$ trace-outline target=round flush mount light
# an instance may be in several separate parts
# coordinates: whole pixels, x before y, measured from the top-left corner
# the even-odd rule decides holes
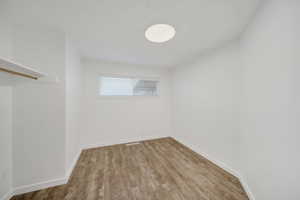
[[[150,41],[156,43],[162,43],[166,42],[170,40],[175,36],[176,32],[175,28],[173,26],[166,24],[157,24],[153,25],[148,28],[147,29],[145,33],[145,37]]]

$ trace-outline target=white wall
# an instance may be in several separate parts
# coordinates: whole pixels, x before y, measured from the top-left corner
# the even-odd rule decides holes
[[[275,200],[284,199],[295,200],[300,198],[298,179],[300,178],[299,137],[300,90],[299,86],[300,42],[299,38],[300,28],[299,22],[300,12],[300,2],[293,0],[282,1],[278,0],[264,1],[253,22],[248,27],[239,44],[217,50],[209,55],[203,57],[196,63],[191,66],[182,66],[174,72],[173,84],[174,88],[173,96],[174,100],[173,104],[175,136],[199,152],[203,152],[212,158],[222,162],[235,169],[242,175],[257,200]]]
[[[239,140],[238,134],[239,112],[238,108],[240,97],[240,53],[239,44],[237,43],[225,46],[220,49],[214,50],[208,54],[203,56],[196,62],[188,66],[182,66],[176,69],[173,73],[173,125],[175,138],[191,147],[198,152],[223,163],[228,166],[233,167],[237,166],[237,158],[238,154],[236,152]]]
[[[12,87],[0,85],[0,199],[4,198],[11,191],[12,181],[12,105]],[[1,1],[0,4],[0,57],[11,59],[12,50],[11,29],[6,13],[7,9],[7,1]],[[1,74],[0,77],[0,84],[5,83],[1,79]]]
[[[241,172],[245,178],[257,200],[278,199],[296,200],[300,198],[298,183],[300,177],[299,144],[300,90],[299,86],[300,42],[298,36],[300,32],[299,19],[300,12],[299,2],[295,0],[267,0],[246,33],[241,39],[241,43],[237,42],[213,51],[209,54],[201,56],[198,61],[188,66],[181,66],[175,70],[171,79],[169,70],[107,63],[85,60],[81,70],[77,55],[72,46],[65,41],[64,34],[49,30],[17,27],[13,32],[13,54],[9,42],[10,32],[0,30],[0,56],[8,57],[13,56],[16,61],[29,65],[52,76],[58,76],[62,82],[55,84],[26,84],[17,86],[12,94],[11,88],[0,87],[0,156],[1,161],[0,172],[0,197],[8,191],[10,186],[11,150],[11,123],[13,123],[13,186],[17,187],[62,178],[70,167],[78,152],[79,144],[84,147],[99,146],[173,135],[177,139],[201,153],[205,154]],[[98,76],[103,75],[116,75],[160,78],[160,97],[101,98],[97,96],[98,88]],[[84,100],[80,100],[82,81],[81,73],[84,73]],[[172,127],[171,131],[171,98],[172,96]],[[11,112],[12,106],[12,96],[14,106],[13,117]],[[80,105],[84,107],[81,114]],[[82,122],[84,128],[78,126]]]
[[[83,82],[83,72],[80,63],[80,58],[76,49],[76,48],[68,38],[66,41],[66,170],[72,170],[73,165],[76,161],[77,157],[80,152],[80,145],[79,140],[82,129],[81,112],[82,104]]]
[[[8,0],[2,0],[0,3],[0,44],[0,57],[11,59],[12,57],[12,43],[11,32],[12,34],[11,26],[8,15],[9,11],[9,7]]]
[[[159,137],[170,136],[170,80],[169,73],[165,69],[145,68],[137,66],[103,63],[95,61],[84,60],[83,65],[85,72],[85,100],[84,104],[85,114],[85,128],[81,139],[83,147],[108,145]],[[159,97],[126,97],[102,98],[98,96],[98,76],[103,75],[117,75],[135,77],[160,78],[159,89]]]
[[[300,71],[299,67],[300,61],[299,24],[300,2],[295,0],[271,0],[265,2],[251,25],[242,39],[243,61],[243,76],[242,127],[242,148],[240,149],[242,161],[241,170],[257,200],[280,200],[285,199],[292,200],[296,200],[300,199],[299,181],[300,177],[300,159],[299,155],[300,149],[300,125],[299,121],[300,95],[300,83],[299,79]]]
[[[13,88],[9,87],[0,86],[0,181],[0,199],[9,193],[11,189],[12,181],[12,146],[11,148],[12,140],[12,89]]]
[[[65,118],[65,39],[64,35],[51,30],[41,28],[29,27],[15,27],[13,39],[13,56],[16,61],[32,67],[38,70],[46,73],[50,76],[59,76],[60,82],[56,84],[46,84],[29,83],[16,86],[14,90],[13,139],[13,186],[16,188],[64,177],[65,175]]]

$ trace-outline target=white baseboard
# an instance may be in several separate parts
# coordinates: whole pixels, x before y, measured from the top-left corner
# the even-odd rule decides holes
[[[13,197],[13,193],[14,192],[10,191],[2,197],[1,196],[0,200],[9,200]]]
[[[111,142],[102,143],[86,144],[82,145],[81,148],[82,150],[96,148],[102,147],[115,145],[120,144],[132,143],[141,141],[152,140],[160,138],[166,138],[171,136],[158,136],[156,137],[144,137],[133,139],[126,140],[122,140]]]
[[[242,185],[250,200],[255,200],[255,196],[254,195],[250,189],[250,188],[246,181],[244,177],[240,175],[239,177],[238,177]]]
[[[69,169],[68,169],[64,178],[53,180],[48,181],[34,184],[22,186],[20,187],[14,188],[13,192],[10,193],[10,197],[14,195],[18,195],[22,194],[39,190],[60,185],[62,185],[67,183],[72,173],[81,154],[82,150],[92,148],[103,147],[101,146],[115,145],[113,144],[95,144],[91,145],[84,145],[81,149],[77,154],[72,163]],[[155,139],[155,138],[144,138],[140,140],[144,140]],[[133,141],[129,141],[127,142],[132,142]],[[122,141],[125,143],[127,143],[126,142]],[[7,199],[2,199],[5,200]]]
[[[79,158],[81,153],[81,149],[77,154],[73,161],[71,166],[66,173],[65,177],[60,179],[50,180],[51,181],[42,182],[34,184],[23,186],[15,188],[11,194],[11,196],[16,195],[18,195],[26,193],[31,192],[56,186],[63,185],[67,183],[72,173],[73,169],[74,169]],[[4,200],[6,200],[5,198]]]
[[[252,192],[251,191],[249,186],[246,181],[241,174],[241,173],[229,166],[223,162],[219,161],[220,160],[215,159],[202,151],[196,146],[192,144],[188,144],[182,140],[176,137],[173,138],[178,141],[188,147],[192,150],[204,157],[208,160],[233,175],[237,178],[238,178],[250,200],[255,200],[255,198]]]
[[[77,161],[78,161],[81,154],[82,150],[78,150],[80,151],[77,153],[75,158],[74,158],[72,163],[69,169],[67,170],[65,179],[68,180],[69,180],[70,177],[77,163]]]
[[[104,146],[108,146],[109,145],[99,144],[95,144],[93,145],[85,145],[78,153],[74,159],[71,166],[66,173],[66,174],[65,178],[53,180],[25,186],[14,188],[13,192],[10,192],[0,199],[1,200],[9,200],[13,195],[17,195],[35,191],[47,188],[65,184],[67,183],[78,160],[81,154],[82,150],[91,148],[95,148]],[[255,200],[255,198],[252,192],[251,191],[249,186],[246,181],[240,173],[227,165],[225,163],[213,158],[207,154],[201,151],[197,146],[190,144],[188,144],[182,140],[178,139],[176,137],[174,138],[183,144],[204,157],[218,166],[226,171],[230,173],[239,179],[242,185],[250,200]],[[139,141],[155,139],[157,138],[148,138],[146,139],[137,140]],[[129,141],[127,142],[122,142],[125,144],[133,141]]]
[[[44,189],[51,187],[52,187],[65,184],[67,183],[68,179],[64,178],[60,179],[57,179],[44,182],[42,182],[34,184],[23,186],[15,188],[14,189],[13,194],[16,195],[22,194],[39,190]]]

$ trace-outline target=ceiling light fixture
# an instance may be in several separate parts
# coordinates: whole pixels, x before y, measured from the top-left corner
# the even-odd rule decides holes
[[[170,40],[175,36],[176,32],[175,28],[173,26],[166,24],[156,24],[151,26],[146,30],[145,35],[145,37],[150,41],[156,43],[162,43],[166,42]]]

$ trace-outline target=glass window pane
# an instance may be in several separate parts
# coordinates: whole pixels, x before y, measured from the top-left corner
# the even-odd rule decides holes
[[[152,96],[157,95],[157,81],[145,80],[138,80],[134,86],[133,91],[134,95],[143,96]]]
[[[158,81],[152,80],[147,80],[134,78],[112,77],[100,77],[100,95],[103,96],[154,96],[158,95],[157,92],[157,87]]]

